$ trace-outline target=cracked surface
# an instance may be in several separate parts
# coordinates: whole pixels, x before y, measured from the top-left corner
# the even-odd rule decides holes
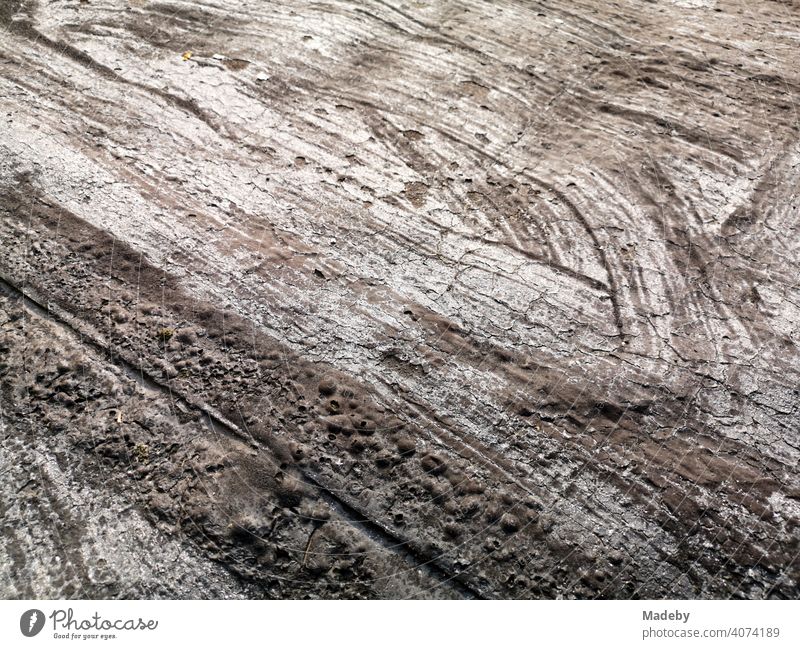
[[[792,3],[698,2],[413,2],[247,3],[54,0],[0,3],[0,426],[0,580],[4,597],[798,597],[800,574],[798,195],[800,184],[797,51],[800,13]]]

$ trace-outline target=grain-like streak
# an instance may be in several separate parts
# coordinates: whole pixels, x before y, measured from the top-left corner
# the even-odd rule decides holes
[[[554,185],[530,173],[527,169],[517,170],[511,169],[510,165],[499,157],[443,128],[431,125],[427,125],[430,129],[472,151],[481,157],[489,160],[498,166],[526,179],[552,194],[559,203],[563,204],[591,239],[596,254],[608,278],[608,294],[612,307],[614,323],[620,337],[625,337],[629,334],[625,329],[619,297],[619,290],[616,275],[592,226],[586,217],[568,197],[565,193]],[[346,99],[379,112],[385,110],[367,98],[351,96]],[[561,269],[555,266],[556,271]]]
[[[55,41],[34,27],[31,21],[10,22],[9,30],[34,42],[40,42],[52,51],[65,56],[111,81],[128,85],[160,98],[169,104],[198,119],[215,132],[224,137],[235,139],[232,134],[205,111],[192,99],[178,96],[168,92],[143,83],[127,79],[112,69],[94,59],[86,53],[71,45],[62,41]]]

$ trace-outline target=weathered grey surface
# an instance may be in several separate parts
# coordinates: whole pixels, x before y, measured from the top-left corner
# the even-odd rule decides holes
[[[0,353],[0,527],[0,583],[5,597],[797,597],[800,578],[800,415],[798,411],[800,100],[800,8],[797,3],[699,0],[631,2],[198,2],[0,0]]]

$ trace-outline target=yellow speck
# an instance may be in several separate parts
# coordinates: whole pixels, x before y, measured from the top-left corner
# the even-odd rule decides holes
[[[188,61],[192,56],[194,54],[190,51],[187,51],[182,54],[182,58],[184,61]]]

